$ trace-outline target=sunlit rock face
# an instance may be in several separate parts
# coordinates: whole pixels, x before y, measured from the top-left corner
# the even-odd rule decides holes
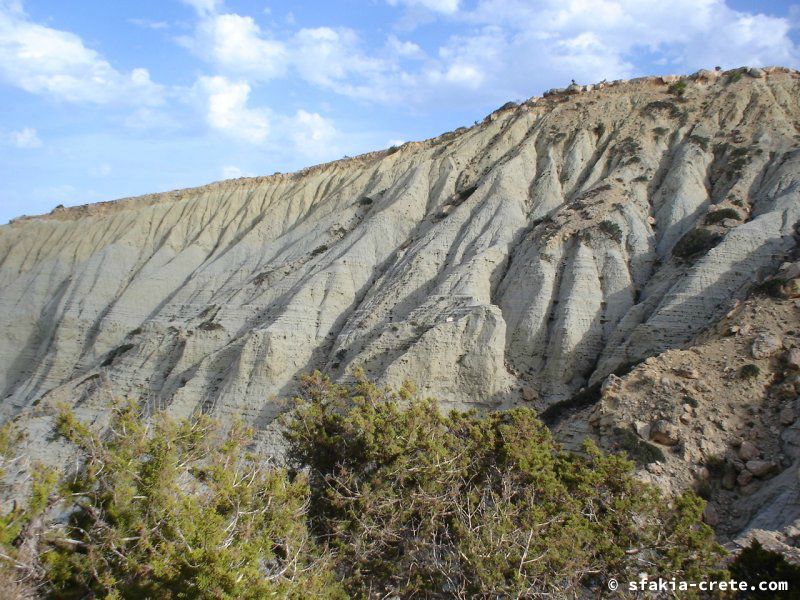
[[[599,85],[502,108],[478,124],[430,140],[315,167],[296,174],[226,181],[200,188],[55,211],[47,216],[21,218],[0,229],[0,413],[5,418],[67,402],[85,416],[101,415],[114,397],[133,397],[180,415],[202,410],[268,427],[293,391],[298,375],[318,368],[343,379],[360,366],[373,378],[392,385],[410,378],[451,407],[503,408],[527,401],[541,410],[599,381],[620,366],[681,345],[717,319],[763,274],[776,270],[795,245],[795,226],[800,218],[800,79],[795,71],[771,69],[760,77],[690,77],[682,96],[659,77]],[[706,232],[695,246],[686,249],[697,229]]]

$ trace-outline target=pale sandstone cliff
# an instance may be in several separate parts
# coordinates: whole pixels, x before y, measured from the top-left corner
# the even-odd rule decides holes
[[[566,400],[624,366],[685,344],[723,316],[754,282],[775,271],[795,249],[800,209],[800,74],[777,68],[724,73],[701,72],[687,79],[684,93],[671,86],[678,78],[652,78],[571,88],[498,110],[480,124],[430,140],[315,167],[296,174],[221,182],[200,188],[69,209],[16,220],[0,230],[0,418],[21,414],[34,440],[48,430],[53,405],[66,401],[86,419],[101,419],[112,397],[131,396],[181,415],[200,409],[224,416],[239,415],[268,431],[299,374],[318,368],[342,378],[361,365],[371,377],[393,385],[410,378],[451,406],[503,408],[526,402],[542,410]],[[694,228],[709,232],[714,242],[688,259],[673,256],[674,245]],[[705,225],[707,214],[722,208],[734,209],[740,217]],[[568,438],[588,427],[574,420]]]

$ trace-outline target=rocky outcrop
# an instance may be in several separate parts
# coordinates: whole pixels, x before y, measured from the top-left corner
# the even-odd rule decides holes
[[[793,249],[800,212],[800,78],[788,69],[765,69],[740,78],[717,74],[684,78],[685,92],[676,91],[674,77],[575,86],[496,111],[480,124],[425,141],[311,168],[295,174],[229,181],[189,190],[55,211],[49,215],[18,219],[0,230],[0,416],[43,415],[58,402],[67,402],[88,418],[99,418],[112,397],[137,396],[149,407],[185,414],[197,410],[241,416],[265,429],[281,411],[298,374],[320,368],[341,379],[360,366],[374,378],[393,385],[412,378],[452,407],[507,407],[526,401],[543,410],[565,401],[624,366],[685,343],[724,314],[763,274],[775,271]],[[720,221],[712,214],[724,207],[736,213]]]

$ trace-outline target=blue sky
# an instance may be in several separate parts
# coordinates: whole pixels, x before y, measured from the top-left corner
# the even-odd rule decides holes
[[[286,171],[411,140],[426,138],[473,122],[507,101],[524,99],[575,79],[582,83],[650,74],[687,73],[702,68],[776,64],[800,67],[800,4],[789,1],[691,0],[353,0],[293,2],[249,0],[0,0],[0,224],[18,215],[45,213],[58,204],[73,205],[203,184],[224,178]]]

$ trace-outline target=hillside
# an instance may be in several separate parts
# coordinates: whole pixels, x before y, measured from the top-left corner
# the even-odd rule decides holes
[[[497,110],[479,124],[429,140],[315,167],[293,174],[221,182],[200,188],[53,211],[48,215],[18,219],[0,229],[0,415],[4,420],[23,414],[33,455],[47,454],[43,440],[57,403],[68,402],[82,419],[102,421],[112,397],[133,397],[182,417],[199,409],[224,418],[240,416],[262,429],[270,446],[270,425],[285,408],[299,374],[318,369],[344,379],[358,366],[378,382],[396,386],[410,378],[449,407],[506,408],[523,404],[559,415],[557,433],[567,443],[591,433],[591,412],[602,408],[569,403],[581,390],[597,388],[613,371],[623,375],[642,360],[688,347],[746,297],[754,284],[770,276],[794,257],[800,208],[800,74],[785,68],[700,72],[688,78],[656,77],[567,88]],[[608,432],[635,419],[649,423],[659,409],[627,401],[603,406]],[[714,363],[698,353],[688,361],[712,386],[728,355]],[[725,437],[687,462],[687,469],[725,451]],[[755,386],[730,407],[732,414],[764,391]],[[677,393],[665,395],[666,411],[683,410]],[[797,493],[797,455],[783,454],[795,474],[790,487]],[[674,485],[692,485],[695,480],[676,467]]]

